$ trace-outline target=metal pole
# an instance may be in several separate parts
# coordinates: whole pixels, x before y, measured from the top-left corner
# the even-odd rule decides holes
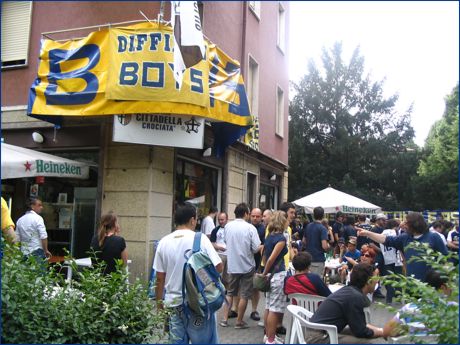
[[[165,1],[160,1],[160,11],[159,13],[158,20],[160,23],[164,21],[164,11]]]

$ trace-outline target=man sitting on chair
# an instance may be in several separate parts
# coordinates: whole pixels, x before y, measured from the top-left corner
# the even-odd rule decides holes
[[[366,323],[364,308],[369,307],[370,302],[366,295],[374,291],[377,281],[371,278],[377,274],[370,264],[361,263],[354,266],[350,277],[350,281],[349,285],[342,288],[328,297],[320,305],[318,309],[311,318],[310,321],[316,323],[334,325],[337,327],[339,343],[344,344],[369,343],[383,343],[383,329]],[[329,343],[328,334],[318,330],[308,329],[307,343]]]

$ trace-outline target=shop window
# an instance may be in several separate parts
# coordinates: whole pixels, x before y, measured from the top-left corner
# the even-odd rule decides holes
[[[175,200],[175,204],[179,203],[188,202],[192,203],[197,207],[198,219],[197,229],[201,228],[201,221],[208,213],[211,206],[215,206],[220,210],[221,191],[220,187],[221,183],[221,170],[213,167],[184,159],[178,158],[176,167]]]
[[[257,175],[248,172],[247,175],[247,191],[246,189],[247,195],[247,203],[250,209],[252,210],[253,208],[257,206],[256,203],[256,193],[257,179]]]
[[[88,252],[90,248],[90,243],[96,229],[96,214],[98,171],[98,151],[73,151],[71,152],[53,152],[53,155],[86,162],[90,165],[89,179],[76,179],[60,177],[41,177],[8,179],[8,195],[12,198],[13,218],[16,220],[24,214],[26,199],[33,196],[41,198],[43,204],[42,216],[48,233],[48,246],[52,255],[51,262],[63,261],[68,252],[76,258],[88,257]]]
[[[270,209],[276,209],[278,208],[277,199],[277,194],[278,188],[277,186],[273,186],[261,183],[260,186],[259,203],[259,207],[261,210]]]
[[[29,42],[32,7],[32,1],[3,1],[1,5],[2,6],[1,21],[1,51],[2,69],[27,65],[28,59]]]

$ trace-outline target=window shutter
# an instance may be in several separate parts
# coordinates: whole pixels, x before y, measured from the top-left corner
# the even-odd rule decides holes
[[[30,29],[31,19],[32,1],[2,1],[1,26],[1,51],[2,67],[26,65],[28,56]]]

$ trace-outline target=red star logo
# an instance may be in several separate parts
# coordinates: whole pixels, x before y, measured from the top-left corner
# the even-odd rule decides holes
[[[27,161],[26,162],[24,165],[25,167],[25,171],[31,171],[31,168],[32,164]]]

